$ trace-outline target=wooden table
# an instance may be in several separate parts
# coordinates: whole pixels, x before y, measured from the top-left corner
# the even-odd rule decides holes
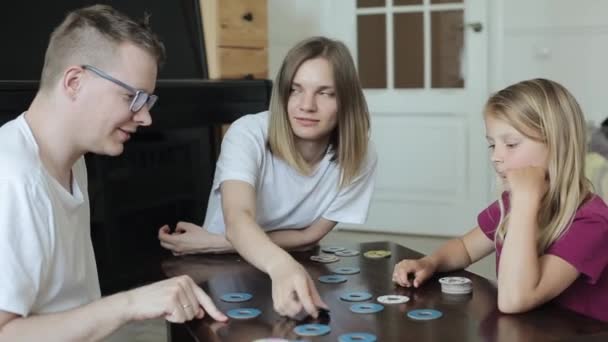
[[[494,284],[486,279],[466,271],[453,272],[448,275],[469,277],[473,283],[473,294],[468,296],[448,295],[442,293],[437,279],[445,274],[437,275],[418,289],[406,289],[392,284],[391,279],[394,264],[403,258],[418,258],[422,254],[390,242],[374,242],[355,245],[344,244],[340,246],[360,250],[362,255],[351,257],[342,257],[340,261],[329,264],[322,264],[310,261],[309,256],[320,253],[319,248],[308,252],[293,253],[294,257],[305,266],[317,285],[322,297],[330,307],[329,324],[332,330],[329,335],[302,339],[314,341],[337,341],[339,335],[352,332],[367,332],[375,334],[379,341],[509,341],[608,341],[608,323],[593,320],[550,304],[528,313],[516,315],[501,314],[497,308],[497,291]],[[254,307],[262,310],[262,315],[254,319],[242,321],[232,319],[227,323],[219,323],[207,318],[184,324],[170,324],[169,341],[248,341],[268,337],[299,338],[292,330],[299,322],[281,317],[274,312],[271,297],[271,285],[269,277],[251,266],[236,254],[226,255],[200,255],[169,258],[162,263],[163,272],[168,276],[188,274],[210,294],[220,309],[225,312],[234,308]],[[406,304],[386,305],[383,311],[375,314],[356,314],[349,311],[351,303],[340,300],[340,294],[352,291],[367,291],[375,297],[387,294],[407,295],[412,299]],[[347,276],[347,282],[339,284],[323,284],[316,279],[321,275],[332,274],[331,270],[342,266],[355,266],[361,269],[361,273]],[[405,316],[408,311],[420,308],[433,308],[443,312],[443,318],[430,321],[415,321]],[[253,300],[242,303],[226,303],[218,299],[222,294],[235,291],[252,293]],[[392,252],[392,257],[383,259],[368,259],[363,256],[363,251],[386,248]],[[304,322],[314,322],[310,318]]]

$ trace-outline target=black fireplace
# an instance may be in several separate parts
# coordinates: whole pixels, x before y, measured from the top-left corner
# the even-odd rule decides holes
[[[107,294],[159,279],[161,275],[158,261],[167,253],[160,247],[157,237],[158,228],[164,224],[172,225],[181,220],[202,224],[212,181],[220,139],[216,132],[219,124],[232,122],[243,114],[259,112],[268,108],[271,86],[270,81],[262,80],[222,81],[188,80],[161,80],[156,84],[159,101],[151,113],[154,121],[151,126],[140,129],[125,146],[124,153],[117,158],[90,154],[86,156],[89,180],[89,193],[91,205],[91,233],[96,255],[102,293]],[[37,89],[37,82],[0,81],[0,125],[23,112],[33,98]]]

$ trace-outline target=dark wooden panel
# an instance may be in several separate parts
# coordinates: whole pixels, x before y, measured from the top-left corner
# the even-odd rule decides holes
[[[386,41],[386,17],[383,13],[373,15],[361,15],[357,16],[358,62],[358,71],[363,88],[387,88]]]
[[[424,88],[424,46],[423,13],[399,13],[394,15],[394,80],[395,88]]]

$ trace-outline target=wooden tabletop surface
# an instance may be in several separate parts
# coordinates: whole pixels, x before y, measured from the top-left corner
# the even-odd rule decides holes
[[[392,283],[391,278],[394,264],[405,258],[417,258],[422,255],[411,249],[389,242],[373,242],[357,244],[344,244],[339,246],[360,251],[361,255],[350,257],[341,257],[338,262],[326,264],[311,261],[309,256],[321,253],[320,248],[305,252],[291,253],[295,258],[304,265],[314,280],[321,295],[330,308],[329,315],[318,320],[308,318],[298,321],[281,317],[274,312],[271,296],[271,283],[268,276],[254,268],[236,254],[216,255],[195,255],[170,258],[162,262],[162,269],[166,277],[187,274],[203,287],[222,311],[238,308],[257,308],[263,313],[255,319],[245,320],[232,319],[227,323],[215,322],[208,317],[185,324],[170,324],[169,340],[174,342],[189,341],[251,341],[262,338],[275,337],[316,341],[338,341],[338,336],[345,333],[364,332],[376,335],[378,341],[568,341],[608,341],[608,323],[599,322],[549,304],[528,313],[513,315],[501,314],[497,308],[497,289],[491,281],[466,271],[438,274],[418,289],[401,288]],[[378,303],[376,299],[380,295],[397,294],[410,297],[410,301],[404,304],[384,305],[384,311],[372,314],[356,314],[350,311],[351,302],[345,302],[339,298],[342,293],[365,290],[374,296],[369,302]],[[438,278],[445,275],[466,277],[472,280],[473,290],[471,295],[449,295],[442,293]],[[301,338],[292,331],[297,324],[316,322],[329,324],[331,332],[325,336]],[[338,284],[325,284],[318,281],[319,276],[332,274],[332,269],[345,266],[360,267],[360,273],[346,276],[348,281]],[[407,311],[423,308],[437,309],[443,313],[443,318],[427,321],[416,321],[407,317]],[[241,303],[225,303],[218,297],[229,292],[246,292],[254,295],[251,300]],[[391,257],[380,259],[369,259],[362,255],[367,250],[391,250]]]

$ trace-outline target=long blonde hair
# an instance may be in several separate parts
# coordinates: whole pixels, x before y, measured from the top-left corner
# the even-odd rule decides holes
[[[367,154],[370,124],[369,113],[353,60],[346,46],[341,42],[323,37],[314,37],[302,41],[290,50],[284,60],[276,78],[272,92],[270,104],[269,146],[272,153],[283,160],[292,167],[302,174],[309,174],[311,170],[300,153],[296,150],[295,137],[288,118],[287,105],[294,76],[301,64],[308,60],[320,57],[326,59],[332,67],[336,93],[338,122],[335,130],[331,133],[330,146],[334,155],[332,160],[338,163],[340,170],[340,187],[350,184],[360,172]]]
[[[494,94],[486,103],[484,114],[506,122],[528,138],[546,144],[548,152],[548,172],[549,184],[548,189],[541,202],[537,217],[539,231],[537,243],[537,251],[540,255],[568,229],[578,208],[587,199],[591,192],[591,184],[584,173],[586,150],[586,133],[584,117],[580,107],[573,95],[565,88],[556,82],[544,79],[533,79],[514,84]],[[509,214],[505,212],[502,196],[499,200],[501,215],[495,241],[504,241]]]

